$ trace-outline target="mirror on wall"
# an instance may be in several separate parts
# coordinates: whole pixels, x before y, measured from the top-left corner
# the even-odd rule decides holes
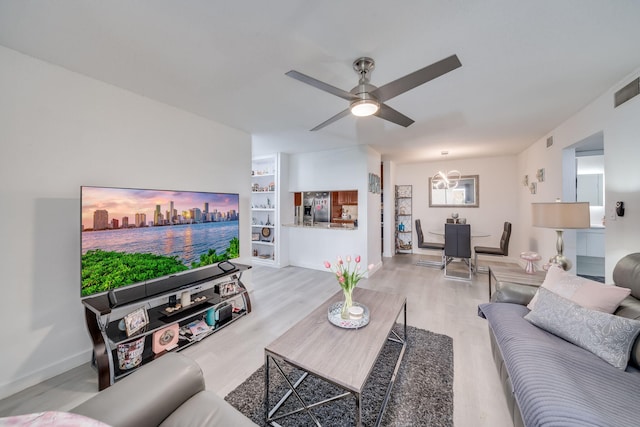
[[[479,207],[479,175],[466,175],[460,177],[457,184],[454,188],[438,189],[433,188],[432,178],[429,178],[429,207]]]

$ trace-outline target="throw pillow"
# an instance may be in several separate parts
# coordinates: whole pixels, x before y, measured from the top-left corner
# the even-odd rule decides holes
[[[608,313],[613,313],[623,300],[630,294],[631,290],[613,285],[607,285],[571,274],[565,271],[554,263],[549,269],[541,286],[565,298],[570,300],[583,307]],[[536,293],[527,307],[531,310],[535,307],[538,298]]]
[[[632,347],[640,331],[640,321],[626,318],[585,308],[549,291],[542,287],[539,291],[538,300],[533,310],[523,318],[535,325],[580,347],[593,353],[617,368],[626,369]]]

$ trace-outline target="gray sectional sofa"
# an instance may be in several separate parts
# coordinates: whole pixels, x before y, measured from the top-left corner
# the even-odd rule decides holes
[[[623,300],[612,315],[595,312],[594,321],[589,316],[578,319],[588,329],[593,326],[603,331],[602,336],[590,332],[582,337],[564,339],[532,323],[534,313],[526,307],[538,289],[522,285],[506,284],[495,292],[490,303],[478,305],[479,315],[487,319],[490,333],[491,346],[513,421],[514,426],[616,426],[640,426],[640,335],[637,330],[639,322],[626,319],[640,319],[640,252],[622,258],[614,269],[613,278],[616,286],[630,289],[630,295]],[[628,362],[624,362],[622,367],[616,367],[586,348],[609,345],[614,332],[606,324],[610,320],[620,323],[627,339],[626,343],[614,343],[628,353]],[[566,324],[576,319],[566,320],[568,309],[558,315]],[[584,308],[571,306],[584,315]],[[540,294],[548,295],[546,289]],[[540,309],[536,304],[534,311]]]
[[[94,419],[113,427],[143,427],[147,426],[180,427],[220,426],[255,427],[254,423],[213,392],[205,390],[204,378],[201,369],[195,361],[179,353],[170,353],[140,368],[136,371],[73,409],[70,412]]]

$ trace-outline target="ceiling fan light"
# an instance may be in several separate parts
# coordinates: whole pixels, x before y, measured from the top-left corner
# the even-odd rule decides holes
[[[370,99],[365,99],[363,100],[354,101],[350,107],[352,114],[359,117],[363,117],[372,115],[376,113],[379,109],[379,103],[374,100]]]

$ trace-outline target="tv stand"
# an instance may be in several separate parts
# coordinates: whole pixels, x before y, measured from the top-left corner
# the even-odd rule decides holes
[[[98,372],[99,390],[103,390],[143,365],[171,351],[179,351],[196,343],[251,312],[251,302],[246,288],[240,279],[243,271],[252,267],[245,265],[228,263],[224,269],[220,268],[213,276],[205,280],[197,276],[192,284],[160,294],[114,306],[110,303],[108,293],[84,299],[86,324],[93,344],[93,362]],[[122,350],[125,345],[144,339],[144,348],[140,362],[133,367],[120,368],[118,350]],[[177,325],[180,332],[179,340],[174,348],[154,353],[152,344],[155,333],[161,334],[169,328]],[[148,323],[145,327],[129,336],[122,329],[122,321],[125,316],[141,307],[145,308],[148,318]],[[183,292],[189,292],[192,304],[178,309],[169,306],[169,297],[176,296],[179,303]],[[187,326],[201,320],[208,324],[200,333],[191,333]],[[216,322],[215,317],[221,317]]]

